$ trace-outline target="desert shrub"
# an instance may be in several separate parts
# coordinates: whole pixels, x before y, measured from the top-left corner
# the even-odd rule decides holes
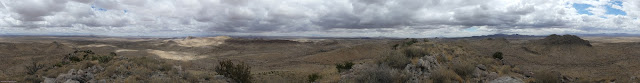
[[[97,60],[101,63],[105,63],[109,62],[112,58],[112,56],[99,56]]]
[[[110,52],[110,54],[108,55],[112,56],[116,56],[118,55],[114,52]]]
[[[33,61],[29,64],[25,66],[26,72],[27,74],[31,75],[35,74],[38,70],[42,69],[44,66],[43,64],[39,64],[37,61],[33,60],[31,60]]]
[[[403,50],[404,54],[408,57],[422,57],[428,54],[427,53],[427,52],[417,47],[409,47]]]
[[[371,66],[371,68],[367,68],[363,70],[358,72],[359,73],[357,77],[356,75],[355,81],[358,81],[355,83],[404,83],[408,81],[409,80],[405,73],[399,70],[396,70],[384,65],[378,65],[376,66]]]
[[[230,78],[239,83],[251,83],[252,75],[251,77],[250,70],[250,66],[247,65],[243,63],[238,64],[234,65],[230,60],[224,60],[219,62],[219,66],[216,67],[215,70],[218,74],[224,75],[226,77]]]
[[[77,50],[72,53],[81,53],[92,54],[96,54],[91,50]]]
[[[455,63],[452,65],[451,64],[451,69],[458,75],[462,77],[468,78],[466,77],[470,76],[473,72],[474,74],[475,67],[474,65],[468,62],[462,61],[461,62]]]
[[[70,59],[69,60],[73,61],[74,62],[79,62],[83,60],[76,56],[72,56],[68,58]]]
[[[409,46],[413,44],[418,42],[418,40],[414,38],[409,38],[411,39],[407,39],[409,40],[405,42],[405,46]]]
[[[443,68],[441,68],[436,70],[431,74],[431,76],[430,77],[433,82],[434,83],[454,83],[450,80],[456,80],[461,81],[461,77],[457,75],[456,74],[454,71]]]
[[[424,37],[423,42],[429,42],[429,41],[426,37],[425,39]]]
[[[395,44],[392,46],[392,50],[396,50],[399,46],[399,44]]]
[[[57,67],[62,67],[64,65],[70,64],[68,63],[70,62],[62,61],[53,65]]]
[[[310,82],[314,82],[321,78],[323,78],[317,73],[313,73],[313,74],[306,76],[308,77],[308,81]]]
[[[387,56],[385,58],[381,63],[384,64],[386,64],[391,67],[396,68],[403,69],[406,65],[406,64],[410,63],[410,59],[397,52],[393,52],[391,53]]]
[[[168,71],[172,69],[172,65],[168,64],[161,64],[159,69],[157,70],[164,71]]]
[[[345,70],[350,70],[354,64],[353,62],[345,62],[342,64],[336,64],[336,68],[337,68],[339,72],[341,72]]]
[[[503,53],[501,52],[496,52],[492,55],[494,59],[502,60],[503,58]]]
[[[535,82],[538,83],[561,83],[561,77],[559,72],[554,72],[544,71],[542,72],[538,72],[534,74]]]

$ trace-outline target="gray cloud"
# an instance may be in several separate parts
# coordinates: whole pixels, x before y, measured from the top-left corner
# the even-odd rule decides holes
[[[15,16],[18,18],[24,21],[44,21],[43,16],[51,15],[59,11],[62,11],[65,7],[65,5],[57,5],[60,4],[64,4],[68,1],[64,0],[22,0],[18,1],[6,1],[5,3],[9,8],[9,10],[15,13],[19,16]]]
[[[448,33],[465,32],[462,29],[472,27],[482,27],[476,32],[466,32],[469,35],[499,33],[564,33],[560,32],[544,31],[549,30],[572,32],[588,32],[592,30],[598,30],[604,32],[640,31],[638,18],[640,11],[639,1],[624,1],[621,10],[627,12],[628,16],[603,15],[588,15],[578,14],[571,4],[575,3],[590,4],[606,4],[607,0],[597,2],[589,1],[567,1],[563,2],[545,1],[463,0],[340,0],[336,1],[316,0],[283,0],[279,1],[261,0],[161,0],[61,0],[12,0],[1,2],[5,4],[0,7],[0,29],[28,27],[26,28],[37,28],[45,33],[52,29],[66,28],[66,33],[86,33],[105,32],[95,34],[129,34],[128,30],[133,30],[139,34],[175,32],[175,33],[216,34],[306,33],[310,34],[333,33],[347,34],[366,33],[386,34],[396,36],[411,36],[437,34],[447,34],[457,36]]]

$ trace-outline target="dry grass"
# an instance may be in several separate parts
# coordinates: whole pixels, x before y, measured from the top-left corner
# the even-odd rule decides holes
[[[459,76],[452,70],[451,70],[444,68],[438,68],[440,69],[436,69],[431,75],[431,77],[430,77],[433,82],[434,83],[453,83],[453,81],[463,82],[463,78]]]
[[[423,48],[416,46],[409,46],[411,47],[406,47],[408,48],[403,49],[403,53],[408,57],[422,57],[429,54],[428,53],[428,52],[423,49]]]
[[[472,74],[473,74],[475,69],[475,65],[474,65],[471,63],[467,61],[460,61],[456,63],[452,63],[451,68],[457,75],[466,79],[470,77],[471,75]]]
[[[561,83],[561,79],[562,79],[559,72],[551,71],[543,71],[535,73],[533,77],[535,78],[535,82],[538,83]]]

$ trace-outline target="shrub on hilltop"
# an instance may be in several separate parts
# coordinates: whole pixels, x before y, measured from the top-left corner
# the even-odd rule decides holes
[[[216,67],[215,70],[218,74],[224,75],[224,76],[232,79],[236,82],[241,83],[251,83],[251,81],[252,77],[249,69],[252,68],[245,63],[235,64],[229,60],[224,60],[219,62],[219,66]]]

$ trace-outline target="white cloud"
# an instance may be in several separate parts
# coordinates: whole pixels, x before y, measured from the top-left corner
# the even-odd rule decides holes
[[[500,33],[539,34],[566,33],[631,33],[639,31],[640,1],[622,1],[622,6],[616,6],[612,7],[625,11],[628,15],[607,15],[605,6],[613,0],[557,0],[553,1],[539,0],[403,0],[283,0],[276,1],[266,0],[128,0],[73,0],[69,1],[61,0],[7,0],[0,8],[0,34],[10,34],[8,32],[54,34],[60,33],[71,34],[89,34],[127,36],[148,35],[234,35],[250,34],[261,35],[338,36],[386,36],[409,37],[467,36]],[[571,6],[575,3],[586,4],[595,6],[587,9],[595,15],[581,15]],[[465,32],[461,30],[470,27],[480,27],[474,32]]]

